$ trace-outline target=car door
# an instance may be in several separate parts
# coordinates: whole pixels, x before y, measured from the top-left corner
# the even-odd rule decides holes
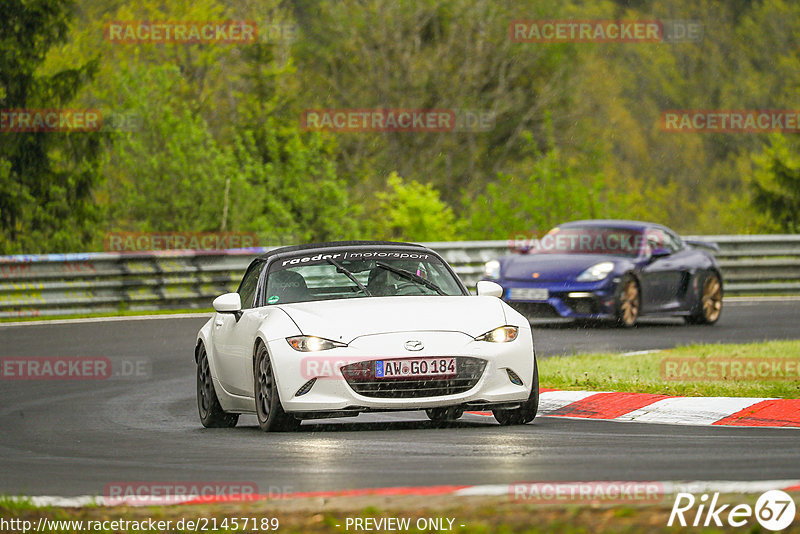
[[[671,310],[680,306],[685,289],[686,261],[685,257],[687,250],[676,235],[662,228],[652,228],[647,230],[645,237],[651,252],[658,249],[666,250],[669,254],[658,258],[652,258],[642,271],[643,289],[643,307],[645,312],[654,312]]]
[[[691,274],[690,270],[692,263],[691,258],[694,253],[689,247],[685,246],[680,238],[670,230],[665,230],[665,247],[671,251],[671,255],[663,259],[668,260],[663,267],[664,271],[665,297],[664,310],[672,310],[684,306]]]
[[[215,313],[212,328],[212,337],[216,355],[216,362],[217,377],[224,389],[234,395],[253,396],[253,352],[256,333],[263,318],[255,304],[261,282],[261,276],[264,266],[264,262],[254,262],[247,270],[237,291],[242,301],[242,313],[238,320],[233,313]]]

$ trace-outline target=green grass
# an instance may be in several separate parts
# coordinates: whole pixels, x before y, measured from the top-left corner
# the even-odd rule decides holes
[[[652,393],[686,396],[719,396],[800,398],[800,381],[795,370],[794,378],[767,379],[750,376],[733,377],[720,371],[718,375],[725,378],[714,380],[699,379],[683,380],[667,379],[663,365],[665,361],[697,363],[705,367],[710,359],[725,362],[733,362],[739,359],[766,361],[778,358],[792,360],[796,370],[800,364],[800,341],[770,341],[765,343],[689,345],[647,354],[630,355],[620,354],[582,354],[539,359],[540,385],[545,388]]]
[[[0,510],[19,513],[38,509],[28,497],[13,497],[5,495],[0,495]]]

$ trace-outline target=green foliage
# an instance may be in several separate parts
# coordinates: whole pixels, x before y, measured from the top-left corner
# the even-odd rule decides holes
[[[341,2],[325,0],[227,2],[223,0],[127,0],[110,5],[102,0],[85,0],[75,7],[66,0],[7,0],[0,26],[0,108],[29,107],[99,108],[107,119],[119,115],[138,117],[141,129],[100,133],[0,133],[0,253],[98,249],[107,231],[254,231],[265,244],[359,237],[427,240],[508,238],[513,232],[543,231],[566,220],[588,217],[619,217],[654,220],[691,234],[798,231],[798,146],[790,136],[664,132],[658,125],[663,109],[798,109],[800,4],[787,0],[727,3],[686,0],[641,3],[516,0],[446,0]],[[691,20],[703,24],[702,41],[680,43],[518,43],[508,38],[510,20],[560,19]],[[299,127],[302,110],[321,108],[390,108],[470,110],[495,117],[485,132],[463,128],[448,132],[308,132]],[[113,43],[104,38],[104,26],[111,20],[192,21],[253,20],[265,35],[274,25],[298,25],[294,42],[263,38],[256,44]]]
[[[182,80],[178,68],[168,65],[141,68],[122,75],[123,86],[128,88],[120,107],[139,119],[141,130],[114,134],[115,150],[107,169],[115,173],[105,189],[114,226],[108,230],[169,231],[208,231],[238,228],[243,220],[250,220],[255,212],[245,213],[237,209],[225,210],[225,191],[229,191],[228,203],[238,206],[240,201],[250,198],[246,161],[239,166],[231,146],[221,146],[213,137],[204,119],[191,111],[187,105],[175,96],[173,89]]]
[[[251,148],[257,152],[251,155],[263,164],[258,180],[253,183],[254,189],[263,195],[262,211],[258,226],[254,229],[270,235],[292,235],[295,242],[310,242],[352,238],[357,231],[356,216],[358,212],[351,204],[344,184],[337,176],[331,150],[320,135],[300,132],[298,126],[289,124],[279,125],[275,118],[269,118],[255,132],[245,131],[249,135],[260,140]]]
[[[100,179],[99,167],[101,144],[100,133],[64,132],[0,132],[0,253],[68,251],[86,248],[102,211],[93,201],[92,194]],[[97,60],[89,60],[74,68],[62,68],[43,73],[38,72],[49,50],[65,41],[73,2],[62,0],[40,0],[32,1],[10,0],[3,5],[3,15],[0,19],[0,110],[64,108],[70,105],[79,89],[90,80],[97,68]]]
[[[485,194],[480,194],[472,204],[467,224],[469,229],[468,236],[473,239],[506,239],[517,234],[526,234],[532,231],[544,232],[564,221],[585,218],[611,217],[622,214],[622,210],[614,204],[612,195],[601,174],[588,175],[572,160],[566,159],[559,149],[552,147],[542,155],[533,149],[530,163],[521,166],[529,170],[526,176],[519,177],[513,174],[499,173],[497,181],[487,185]],[[532,144],[532,137],[528,134],[528,140]]]
[[[452,209],[440,199],[439,192],[430,184],[421,184],[414,180],[405,182],[396,172],[392,172],[387,180],[388,191],[377,193],[377,212],[375,213],[374,232],[375,237],[396,240],[420,242],[433,241],[445,241],[457,239],[459,229]]]
[[[751,183],[754,191],[753,200],[754,205],[770,214],[772,219],[779,225],[780,231],[792,233],[800,233],[800,156],[798,152],[796,143],[790,143],[788,139],[782,135],[775,134],[770,137],[770,146],[765,149],[764,153],[753,157],[756,166]]]

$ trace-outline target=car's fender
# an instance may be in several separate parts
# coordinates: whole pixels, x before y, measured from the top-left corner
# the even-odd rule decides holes
[[[264,344],[270,352],[270,358],[273,357],[270,348],[270,344],[283,342],[289,344],[283,340],[289,337],[305,334],[299,328],[286,311],[279,307],[274,307],[271,313],[266,316],[257,330],[255,339],[253,345],[253,362],[251,368],[254,374],[256,364],[255,360],[256,350],[259,342]],[[280,387],[280,373],[274,371],[273,376],[279,389]]]

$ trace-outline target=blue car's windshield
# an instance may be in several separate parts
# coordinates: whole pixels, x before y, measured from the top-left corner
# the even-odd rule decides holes
[[[590,226],[582,227],[571,226],[563,228],[556,227],[546,234],[542,239],[536,240],[530,252],[540,254],[591,254],[614,255],[630,257],[637,257],[646,245],[643,232],[638,230]]]

